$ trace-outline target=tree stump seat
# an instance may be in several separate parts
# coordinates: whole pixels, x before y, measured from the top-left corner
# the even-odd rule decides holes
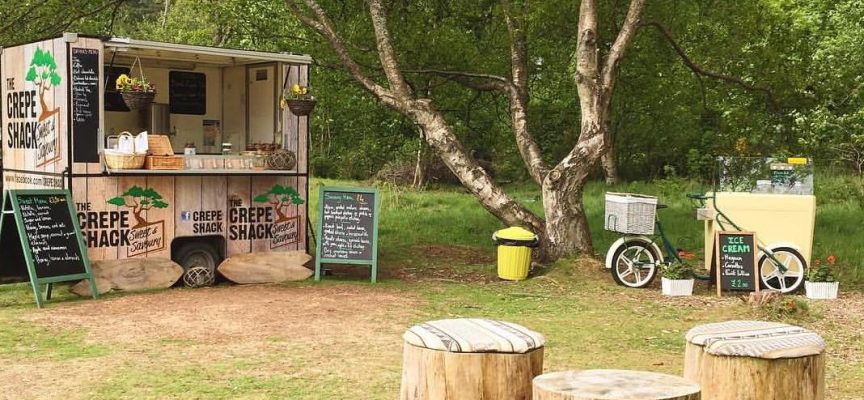
[[[677,376],[651,372],[627,370],[605,369],[595,370],[575,370],[546,373],[535,378],[533,382],[534,394],[533,400],[700,400],[700,387],[695,383]]]
[[[757,321],[729,321],[696,326],[686,334],[684,377],[702,385],[702,398],[706,400],[724,400],[751,399],[819,400],[824,399],[825,376],[824,341],[817,333],[800,327],[781,323]]]
[[[403,367],[400,394],[400,400],[496,400],[530,400],[532,393],[532,379],[542,373],[544,336],[519,325],[508,322],[484,319],[448,319],[428,322],[416,325],[407,330],[403,336],[404,342]]]

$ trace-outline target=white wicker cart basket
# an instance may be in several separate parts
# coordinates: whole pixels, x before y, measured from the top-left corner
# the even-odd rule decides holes
[[[649,235],[654,233],[654,227],[657,202],[657,198],[653,196],[625,193],[610,193],[605,194],[605,229],[611,231],[628,234],[638,234]]]

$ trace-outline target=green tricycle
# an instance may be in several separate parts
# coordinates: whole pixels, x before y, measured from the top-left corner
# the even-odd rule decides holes
[[[666,207],[651,196],[619,193],[606,193],[606,229],[625,234],[610,245],[605,258],[605,264],[618,284],[634,288],[642,288],[652,283],[661,265],[668,265],[674,262],[687,263],[680,251],[672,242],[665,232],[657,211]],[[767,245],[759,240],[758,244],[757,266],[763,288],[777,290],[784,293],[794,292],[801,287],[805,277],[806,261],[796,244],[782,243]],[[698,205],[697,211],[714,211],[711,217],[722,231],[730,230],[743,231],[742,227],[737,224],[718,207],[716,194],[692,193],[686,195],[690,200]],[[711,275],[706,272],[705,274],[694,274],[696,279],[709,280]],[[706,208],[708,200],[713,204],[713,210]],[[655,226],[658,234],[653,234]]]

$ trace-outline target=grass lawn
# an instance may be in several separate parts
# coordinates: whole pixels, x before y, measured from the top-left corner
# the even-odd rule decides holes
[[[384,189],[379,244],[382,282],[374,286],[365,282],[367,270],[354,267],[337,268],[323,283],[303,282],[280,285],[229,286],[106,296],[98,301],[78,300],[61,289],[46,309],[37,311],[27,285],[0,285],[0,398],[29,399],[55,398],[78,399],[130,398],[229,399],[295,398],[300,399],[395,399],[401,370],[401,333],[412,324],[431,319],[471,316],[505,319],[534,329],[547,336],[545,369],[586,368],[626,368],[681,374],[685,331],[697,324],[735,318],[786,321],[818,330],[828,342],[828,399],[860,399],[864,386],[864,295],[841,284],[842,298],[834,302],[808,301],[797,295],[768,308],[754,309],[732,296],[716,298],[699,282],[696,297],[665,298],[656,286],[643,291],[618,287],[595,259],[561,260],[525,282],[512,283],[495,280],[494,249],[489,236],[502,226],[478,207],[472,197],[455,188],[419,193],[401,190]],[[664,211],[673,233],[689,249],[698,249],[701,243],[701,225],[692,219],[684,201],[673,201],[681,192],[674,182],[652,187],[636,184],[615,190],[658,193],[672,208]],[[849,204],[820,205],[819,224],[817,245],[836,248],[838,259],[859,250],[842,239],[864,230],[861,226],[837,228],[832,224],[861,218],[860,206]],[[587,199],[597,251],[602,252],[615,237],[600,230],[603,185],[590,186]],[[527,189],[515,190],[516,197],[534,209],[541,207],[535,191]],[[852,267],[843,276],[857,276]],[[317,180],[309,190],[317,195]]]

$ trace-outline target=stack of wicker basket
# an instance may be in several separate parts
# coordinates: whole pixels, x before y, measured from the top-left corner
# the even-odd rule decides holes
[[[185,168],[185,161],[183,156],[174,155],[173,149],[168,136],[162,135],[148,135],[148,141],[149,151],[150,155],[146,156],[146,160],[144,164],[146,169],[157,170],[176,170]]]

